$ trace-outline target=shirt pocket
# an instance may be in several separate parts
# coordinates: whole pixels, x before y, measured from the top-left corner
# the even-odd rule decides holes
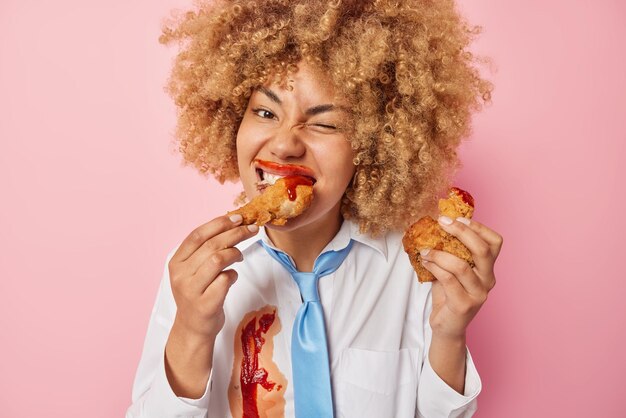
[[[352,348],[347,348],[342,354],[337,368],[335,395],[335,408],[337,417],[351,418],[410,417],[415,417],[417,389],[419,349],[402,349],[394,351],[375,351]]]

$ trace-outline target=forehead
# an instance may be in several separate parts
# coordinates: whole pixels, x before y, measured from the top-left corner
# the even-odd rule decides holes
[[[284,80],[279,82],[267,83],[263,86],[266,91],[270,91],[276,94],[281,101],[286,100],[294,100],[303,104],[314,104],[327,103],[338,104],[343,101],[340,97],[336,97],[336,90],[333,85],[331,78],[321,70],[306,63],[299,63],[297,72],[287,75]],[[257,89],[254,94],[262,93]]]

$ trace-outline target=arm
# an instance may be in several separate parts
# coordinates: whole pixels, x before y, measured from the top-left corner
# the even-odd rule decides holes
[[[190,399],[184,398],[182,393],[175,393],[168,380],[165,358],[166,346],[174,320],[176,312],[176,305],[172,294],[168,269],[166,264],[150,319],[141,357],[135,377],[132,390],[132,403],[126,413],[126,418],[151,418],[179,416],[184,417],[204,417],[207,411],[209,399],[208,387],[209,383],[205,383],[204,393],[200,399]],[[168,263],[172,256],[173,252],[167,258]]]
[[[155,305],[152,313],[144,347],[133,388],[133,405],[127,410],[126,418],[156,418],[163,417],[198,418],[205,417],[208,411],[213,351],[215,340],[225,321],[223,306],[224,300],[237,275],[233,269],[225,270],[228,266],[243,259],[242,253],[233,246],[258,232],[258,228],[241,226],[242,216],[223,217],[215,219],[199,227],[188,236],[168,259]]]
[[[481,386],[479,378],[465,344],[467,327],[486,300],[489,292],[495,286],[495,277],[493,267],[502,245],[502,239],[498,234],[481,224],[464,218],[459,218],[455,221],[440,218],[440,224],[445,231],[457,237],[471,252],[476,265],[473,269],[467,262],[447,252],[434,250],[421,251],[423,266],[431,272],[437,280],[433,281],[427,310],[430,311],[425,329],[427,334],[428,352],[424,360],[424,365],[418,389],[418,412],[424,416],[431,417],[450,417],[454,411],[454,416],[471,416],[476,408],[475,398],[480,391]]]
[[[175,323],[170,333],[165,350],[165,370],[168,381],[173,391],[177,396],[195,399],[202,397],[206,390],[207,384],[212,367],[212,362],[215,339],[208,341],[188,334]]]
[[[421,372],[418,384],[417,405],[417,412],[416,417],[437,418],[470,418],[477,409],[477,397],[482,388],[481,381],[470,354],[465,345],[461,347],[453,343],[450,348],[451,353],[448,352],[447,344],[439,345],[430,325],[429,318],[432,312],[432,286],[428,293],[424,315],[424,338],[426,350],[424,354]],[[447,362],[447,355],[451,356],[451,361]],[[462,388],[460,393],[458,385],[459,381]],[[434,358],[435,364],[430,360]]]
[[[464,393],[466,370],[466,344],[465,337],[455,338],[451,338],[439,337],[434,335],[432,339],[429,351],[429,361],[436,374],[450,387],[460,394]]]

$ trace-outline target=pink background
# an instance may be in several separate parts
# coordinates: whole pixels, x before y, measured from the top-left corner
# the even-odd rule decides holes
[[[0,414],[5,417],[121,417],[130,403],[131,387],[166,254],[192,229],[229,209],[238,187],[205,180],[189,168],[182,169],[171,140],[175,122],[173,104],[162,90],[174,51],[158,45],[159,21],[173,8],[190,6],[191,0],[111,1],[106,2],[5,0],[0,3],[0,278]],[[461,148],[465,166],[456,184],[473,192],[478,204],[475,217],[501,233],[506,239],[497,267],[498,285],[470,329],[470,346],[484,383],[477,417],[617,417],[624,391],[626,326],[626,283],[623,271],[626,198],[617,172],[626,140],[626,66],[624,51],[626,6],[617,0],[596,2],[463,0],[461,4],[471,21],[486,28],[473,50],[493,57],[493,72],[485,72],[496,84],[493,105],[476,117],[473,137]]]

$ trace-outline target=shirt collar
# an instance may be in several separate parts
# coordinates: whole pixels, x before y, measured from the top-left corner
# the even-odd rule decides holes
[[[358,224],[350,221],[344,221],[344,224],[348,223],[350,227],[350,235],[352,239],[363,244],[372,248],[380,253],[387,261],[387,246],[386,235],[382,235],[375,238],[367,234],[362,234]]]
[[[322,251],[322,253],[331,250],[340,250],[346,247],[351,239],[372,248],[381,254],[387,261],[387,247],[386,240],[384,235],[376,238],[369,236],[371,235],[361,233],[357,224],[349,220],[344,220],[340,229],[333,239],[330,241]],[[261,227],[258,234],[235,245],[242,253],[254,244],[258,244],[261,240],[270,247],[275,248],[267,235],[265,228]]]

